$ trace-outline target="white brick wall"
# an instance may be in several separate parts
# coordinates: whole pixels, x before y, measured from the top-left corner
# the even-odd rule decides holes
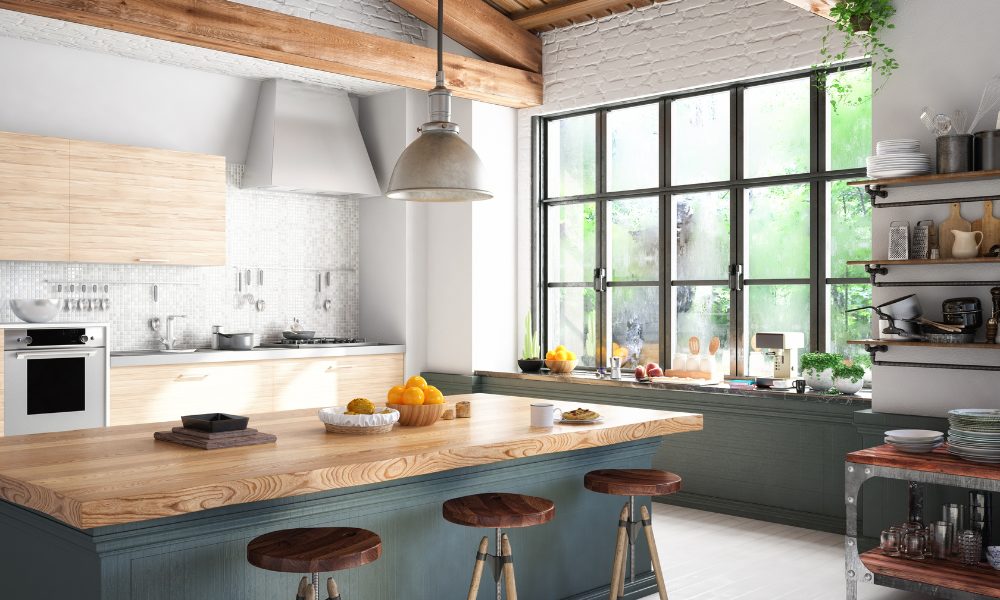
[[[518,242],[519,314],[527,312],[530,300],[531,117],[704,86],[807,67],[819,61],[819,49],[828,21],[781,0],[668,0],[655,5],[543,34],[544,105],[518,112]]]

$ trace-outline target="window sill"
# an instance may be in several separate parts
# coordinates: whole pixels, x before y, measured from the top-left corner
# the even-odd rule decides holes
[[[584,372],[576,372],[569,374],[497,372],[493,371],[475,371],[474,376],[513,379],[528,381],[603,386],[614,388],[623,388],[683,391],[755,398],[774,398],[808,402],[847,405],[857,405],[863,408],[871,408],[871,390],[863,390],[854,395],[842,395],[821,393],[809,390],[801,395],[792,390],[787,391],[764,389],[751,389],[733,388],[724,383],[709,385],[662,383],[640,383],[628,377],[618,381],[606,379],[597,379],[595,374]]]

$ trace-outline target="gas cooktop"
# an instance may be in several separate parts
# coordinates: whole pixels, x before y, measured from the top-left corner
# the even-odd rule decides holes
[[[310,347],[316,348],[372,345],[361,338],[323,337],[315,337],[310,339],[302,339],[298,340],[282,339],[275,341],[261,344],[261,347],[301,348]]]

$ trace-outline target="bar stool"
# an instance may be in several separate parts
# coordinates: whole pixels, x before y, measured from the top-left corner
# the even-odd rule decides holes
[[[311,592],[313,600],[319,600],[319,573],[351,569],[373,562],[381,556],[382,549],[380,537],[369,530],[341,527],[303,528],[280,530],[259,536],[249,543],[247,549],[248,562],[257,567],[272,571],[290,573],[311,573],[311,585],[304,586],[305,577],[299,587],[299,596],[310,597],[303,594],[307,586]],[[330,600],[341,600],[337,584],[332,577],[326,581]]]
[[[512,553],[508,535],[501,531],[506,528],[518,528],[540,525],[551,521],[555,514],[555,504],[548,499],[518,494],[504,493],[486,493],[450,499],[442,507],[443,516],[447,521],[464,526],[495,529],[495,554],[491,555],[487,553],[489,542],[488,536],[482,537],[476,557],[468,600],[476,600],[486,557],[492,558],[493,575],[496,583],[496,599],[502,600],[501,573],[506,586],[508,600],[517,600],[517,596]]]
[[[677,475],[666,471],[647,469],[603,469],[589,472],[585,475],[584,486],[593,492],[630,497],[628,501],[621,510],[612,573],[610,600],[624,597],[625,570],[628,566],[630,582],[635,582],[635,546],[639,522],[635,518],[634,504],[635,496],[657,496],[673,494],[680,490],[682,478]],[[650,553],[660,599],[668,600],[664,577],[660,564],[648,509],[643,505],[641,509],[641,521]],[[626,565],[626,543],[629,559]]]

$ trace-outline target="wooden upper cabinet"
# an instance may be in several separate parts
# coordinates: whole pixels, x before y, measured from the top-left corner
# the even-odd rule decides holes
[[[70,260],[75,262],[152,263],[196,265],[224,265],[226,252],[225,223],[226,186],[224,157],[79,141],[69,141],[70,228],[69,233]]]
[[[64,139],[0,132],[0,260],[51,261],[70,261],[69,236],[69,141]]]

